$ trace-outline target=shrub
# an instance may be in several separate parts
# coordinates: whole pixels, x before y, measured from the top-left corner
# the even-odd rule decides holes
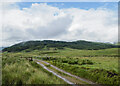
[[[81,63],[80,61],[80,65],[85,65],[86,64],[93,65],[94,64],[91,60],[85,59],[84,61],[83,59]]]

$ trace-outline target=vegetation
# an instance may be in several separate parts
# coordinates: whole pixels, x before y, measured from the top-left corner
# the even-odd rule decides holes
[[[3,53],[2,64],[2,84],[5,85],[16,85],[20,84],[18,85],[33,84],[67,84],[64,81],[58,78],[47,71],[45,70],[36,63],[34,62],[30,62],[24,58],[19,57],[20,53],[19,54],[13,53]]]
[[[100,84],[105,84],[117,86],[119,83],[120,76],[118,72],[118,63],[116,63],[118,60],[118,58],[109,57],[107,58],[106,56],[104,60],[100,58],[101,59],[94,58],[96,57],[88,58],[87,57],[81,58],[55,58],[53,57],[49,58],[43,57],[42,59],[47,61],[56,66],[57,66],[62,69],[78,76],[88,79]],[[112,62],[109,61],[112,60]]]
[[[82,50],[66,48],[62,50],[55,50],[51,48],[50,50],[45,50],[29,52],[38,56],[37,58],[39,58],[40,55],[42,60],[45,60],[53,64],[54,65],[58,66],[58,67],[71,73],[84,78],[94,81],[94,82],[102,84],[117,85],[119,84],[119,79],[120,77],[118,67],[118,48],[105,49],[99,50]]]
[[[48,51],[47,49],[41,50],[35,50],[31,52],[24,52],[24,51],[21,53],[27,53],[32,56],[41,56],[56,57],[118,57],[119,53],[118,55],[118,48],[103,49],[99,50],[81,50],[75,49],[65,48],[61,50],[61,49],[54,50],[54,48],[50,48]]]
[[[55,48],[55,50],[58,49],[64,49],[65,47],[68,48],[76,49],[87,50],[96,50],[110,48],[115,48],[120,46],[116,45],[105,43],[94,42],[84,41],[83,40],[70,42],[60,41],[45,40],[43,41],[30,41],[24,42],[17,44],[14,45],[10,47],[3,49],[3,51],[14,52],[24,51],[29,52],[33,50],[34,50],[48,49],[49,51],[49,48]]]
[[[2,60],[4,61],[2,62],[3,70],[2,68],[3,76],[2,74],[3,80],[3,84],[7,84],[5,83],[12,84],[64,84],[65,82],[60,79],[59,79],[50,73],[41,68],[40,66],[35,63],[31,61],[26,60],[28,56],[29,57],[32,57],[37,59],[41,59],[47,61],[52,64],[64,70],[73,74],[87,79],[97,83],[104,84],[108,84],[112,86],[116,86],[116,85],[120,84],[119,80],[120,78],[118,67],[118,56],[119,58],[118,49],[119,45],[115,45],[103,43],[90,42],[86,41],[65,42],[63,41],[53,41],[47,40],[45,41],[33,41],[23,42],[4,49]]]

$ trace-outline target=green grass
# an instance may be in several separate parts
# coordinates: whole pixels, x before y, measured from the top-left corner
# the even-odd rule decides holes
[[[43,57],[43,59],[69,72],[76,75],[93,81],[97,83],[104,84],[110,84],[115,85],[119,83],[118,78],[120,78],[119,74],[118,65],[118,49],[116,48],[107,49],[97,50],[81,50],[66,48],[67,49],[59,50],[55,50],[57,51],[52,50],[52,49],[48,51],[49,50],[39,51],[35,51],[31,53],[36,53],[36,55],[41,56],[51,56],[51,58]],[[42,53],[44,52],[45,54]]]
[[[43,59],[58,67],[67,71],[78,76],[85,78],[97,83],[102,84],[110,84],[115,86],[118,85],[120,76],[119,76],[118,72],[118,68],[117,66],[115,67],[113,66],[119,64],[114,62],[117,62],[117,59],[112,57],[105,57],[105,61],[102,60],[101,62],[100,57],[98,61],[97,58],[92,57],[90,58],[91,57],[87,58],[89,57],[85,58],[87,57],[81,58],[83,57],[79,58],[49,58],[49,59],[44,57],[41,59]],[[112,62],[109,61],[112,60]]]
[[[118,74],[119,69],[118,71],[118,58],[116,57],[98,57],[100,58],[96,57],[92,57],[88,58],[89,57],[85,57],[80,59],[86,59],[91,60],[95,63],[92,65],[81,65],[81,67],[95,68],[98,69],[113,70],[116,71]]]
[[[118,49],[116,48],[107,49],[95,50],[80,50],[76,49],[64,48],[66,49],[56,50],[52,49],[48,50],[39,50],[41,51],[35,50],[31,52],[28,52],[29,54],[38,56],[38,55],[42,56],[46,56],[44,55],[48,56],[52,56],[56,57],[54,56],[59,57],[118,57]],[[24,51],[23,53],[25,53]]]
[[[116,48],[107,49],[97,50],[82,50],[72,49],[68,48],[60,50],[55,50],[51,48],[50,50],[44,50],[38,51],[36,50],[32,52],[26,53],[26,55],[28,54],[32,56],[46,56],[50,57],[49,56],[57,58],[59,57],[64,58],[76,58],[76,60],[81,59],[81,60],[84,59],[92,60],[95,64],[93,65],[80,65],[83,67],[98,68],[109,70],[113,70],[117,72],[118,72],[118,49]],[[25,53],[24,51],[23,53]]]
[[[57,80],[56,83],[64,83],[64,82],[52,75],[45,71],[41,68],[35,67],[37,66],[23,59],[26,58],[31,57],[35,57],[42,56],[44,59],[45,60],[71,73],[76,75],[93,81],[94,82],[102,84],[108,84],[115,85],[119,83],[118,80],[120,77],[118,69],[118,49],[116,48],[107,49],[97,50],[80,50],[67,48],[63,49],[58,49],[56,50],[52,48],[48,49],[50,50],[35,50],[31,52],[26,52],[10,53],[4,52],[3,61],[3,71],[5,71],[10,72],[10,75],[9,72],[8,75],[5,73],[4,72],[3,77],[12,77],[12,78],[16,76],[15,74],[25,74],[21,72],[23,70],[26,71],[29,69],[29,71],[33,74],[30,76],[28,75],[24,77],[30,77],[29,79],[23,80],[22,80],[23,82],[22,83],[42,83],[53,83],[54,79]],[[41,82],[37,79],[44,76],[41,75],[45,75],[45,82],[42,79]],[[14,72],[13,71],[13,69],[18,70],[22,70]],[[32,69],[33,70],[37,71],[34,73],[32,73]],[[53,80],[50,80],[50,77],[53,77]],[[30,66],[30,68],[26,65],[29,64]],[[46,58],[48,57],[52,57],[50,59]],[[46,82],[46,78],[48,78],[48,81]],[[11,75],[11,71],[12,72],[14,73]],[[24,57],[25,58],[20,58],[20,57]],[[6,81],[9,82],[13,82],[11,81]],[[7,78],[10,80],[12,79]],[[18,68],[16,67],[19,66]],[[41,76],[36,76],[39,75]],[[18,77],[20,77],[19,75]],[[23,79],[22,77],[21,79]],[[15,80],[14,78],[13,80]],[[44,57],[45,56],[47,57]]]
[[[37,64],[34,62],[30,62],[24,59],[25,58],[16,57],[16,54],[6,54],[4,55],[3,53],[2,64],[2,83],[3,85],[6,84],[4,85],[9,84],[7,85],[11,84],[15,85],[20,84],[22,85],[25,84],[23,85],[28,84],[66,84],[65,82],[52,74],[45,70]]]

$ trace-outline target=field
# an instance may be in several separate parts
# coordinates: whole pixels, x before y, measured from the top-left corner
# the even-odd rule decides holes
[[[3,60],[2,64],[3,68],[2,67],[3,76],[2,74],[3,79],[3,83],[4,85],[7,81],[8,84],[14,83],[13,84],[54,84],[66,84],[64,81],[53,75],[34,62],[25,59],[31,57],[35,59],[40,59],[50,63],[70,73],[78,76],[92,81],[96,83],[103,84],[118,85],[119,83],[118,77],[119,78],[120,78],[119,74],[118,65],[118,49],[116,48],[107,49],[97,50],[82,50],[67,48],[63,49],[59,49],[49,48],[51,49],[35,50],[31,52],[27,52],[21,51],[23,52],[12,53],[4,52],[3,55],[2,60]]]

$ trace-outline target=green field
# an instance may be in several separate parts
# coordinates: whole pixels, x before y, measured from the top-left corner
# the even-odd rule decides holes
[[[120,78],[118,71],[118,49],[116,48],[107,49],[97,50],[82,50],[66,48],[64,49],[58,49],[50,48],[49,50],[47,49],[39,50],[35,50],[31,52],[23,52],[25,51],[13,53],[4,52],[3,55],[2,60],[3,58],[3,63],[2,61],[3,67],[2,71],[3,73],[3,83],[5,84],[6,82],[11,83],[18,84],[16,83],[29,84],[42,84],[40,83],[49,84],[64,84],[65,82],[56,77],[43,69],[39,66],[33,62],[30,62],[25,59],[31,57],[44,60],[64,70],[73,74],[87,79],[100,84],[108,84],[115,85],[119,84],[119,82],[118,78]],[[51,76],[53,78],[50,80]]]

